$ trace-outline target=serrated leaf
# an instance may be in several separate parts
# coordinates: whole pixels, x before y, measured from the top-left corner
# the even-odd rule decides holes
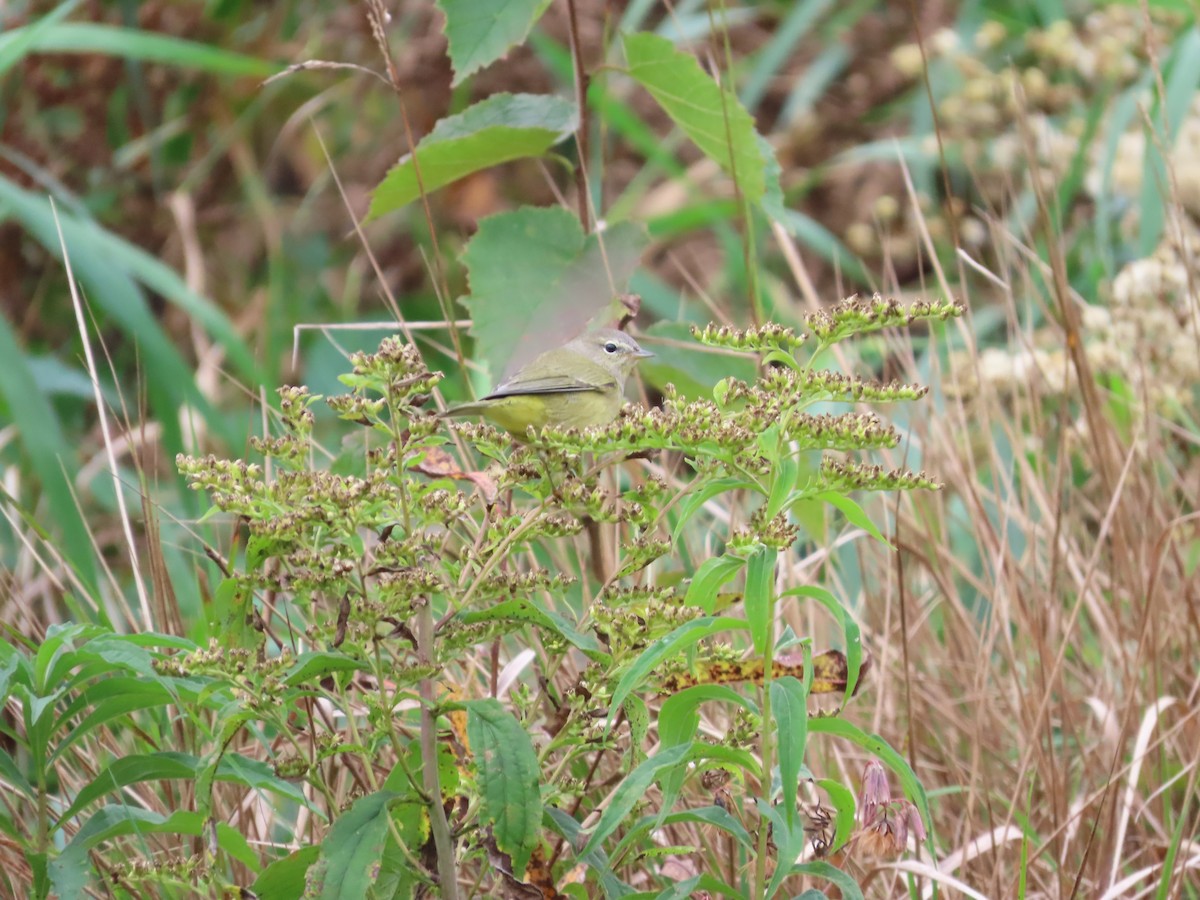
[[[396,795],[390,791],[379,791],[360,798],[334,822],[322,843],[313,884],[308,889],[323,900],[347,900],[369,896],[387,840],[390,817],[389,805]]]
[[[476,757],[477,769],[483,803],[483,818],[492,823],[497,847],[511,858],[513,876],[522,878],[533,850],[540,840],[542,805],[539,790],[539,766],[536,752],[528,734],[514,716],[493,698],[463,703],[468,711],[468,736]]]
[[[578,126],[578,110],[573,103],[552,95],[515,94],[501,93],[492,96],[455,115],[443,119],[418,143],[415,154],[410,153],[388,172],[373,194],[368,221],[400,208],[420,196],[421,187],[429,193],[477,171],[517,159],[540,156],[575,131]]]
[[[457,85],[471,73],[490,64],[501,57],[512,47],[524,41],[537,21],[549,5],[550,0],[437,0],[437,5],[446,17],[445,33],[449,44],[449,54],[455,74],[452,84]]]
[[[463,300],[472,313],[477,358],[486,361],[496,382],[548,348],[560,345],[583,330],[591,320],[606,325],[620,313],[616,296],[624,290],[649,239],[641,225],[621,222],[598,234],[585,235],[576,215],[563,208],[524,208],[485,218],[462,256],[468,270],[471,295]]]
[[[732,91],[721,87],[703,71],[694,56],[677,50],[669,40],[649,33],[626,35],[623,40],[630,75],[650,93],[670,117],[705,155],[717,162],[727,173],[736,178],[743,196],[750,202],[757,203],[763,198],[765,190],[765,168],[753,120]]]

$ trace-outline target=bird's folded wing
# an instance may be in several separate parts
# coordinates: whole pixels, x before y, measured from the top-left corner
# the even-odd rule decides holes
[[[617,386],[615,380],[610,380],[603,383],[592,383],[567,376],[551,376],[542,378],[526,379],[502,385],[482,399],[497,399],[505,397],[531,394],[568,393],[609,390]]]

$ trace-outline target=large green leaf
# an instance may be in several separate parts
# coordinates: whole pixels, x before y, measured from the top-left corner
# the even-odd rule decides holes
[[[794,827],[797,807],[799,776],[803,763],[807,734],[807,692],[802,682],[791,676],[784,676],[771,681],[770,690],[772,714],[777,726],[777,734],[782,805],[788,827]]]
[[[737,180],[743,196],[755,204],[763,197],[765,188],[765,166],[753,120],[732,91],[721,87],[706,74],[692,55],[676,50],[670,40],[648,33],[637,33],[623,38],[630,75],[647,89],[668,115],[701,150]]]
[[[511,858],[513,876],[522,878],[531,855],[539,843],[542,814],[542,805],[539,789],[539,762],[530,737],[515,717],[497,701],[490,699],[465,702],[468,713],[468,736],[477,761],[477,770],[483,802],[483,818],[492,823],[497,847]]]
[[[540,156],[572,133],[578,126],[578,110],[573,103],[551,95],[514,94],[500,93],[476,104],[459,114],[442,119],[418,144],[415,153],[408,154],[388,172],[373,194],[368,219],[375,218],[400,208],[420,196],[422,187],[426,194],[477,171],[517,159]]]
[[[378,791],[358,799],[333,825],[321,845],[321,851],[309,884],[310,896],[316,896],[324,900],[347,900],[369,896],[387,840],[390,817],[389,807],[396,794],[390,791]]]
[[[614,319],[616,312],[615,298],[626,286],[648,240],[641,226],[622,222],[598,234],[586,235],[574,214],[563,208],[524,208],[484,219],[462,257],[468,269],[471,295],[464,300],[471,310],[477,357],[487,362],[496,381],[544,350],[562,343],[582,330],[592,319]]]
[[[437,5],[446,17],[445,33],[449,44],[449,54],[455,74],[452,82],[456,85],[473,72],[491,63],[502,56],[513,46],[522,42],[549,5],[550,0],[437,0]]]
[[[774,613],[773,599],[776,566],[778,551],[772,548],[760,547],[750,554],[746,562],[747,568],[743,606],[756,654],[762,657],[766,653],[769,629]]]

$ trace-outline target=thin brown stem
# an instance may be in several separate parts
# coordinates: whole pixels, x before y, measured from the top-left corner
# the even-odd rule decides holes
[[[589,140],[590,122],[587,103],[589,76],[584,67],[578,24],[578,18],[575,0],[566,0],[569,24],[570,46],[574,70],[576,100],[579,111],[579,125],[576,135],[579,159],[575,174],[577,192],[578,214],[584,232],[590,231],[589,198],[587,167],[589,160],[590,144]]]

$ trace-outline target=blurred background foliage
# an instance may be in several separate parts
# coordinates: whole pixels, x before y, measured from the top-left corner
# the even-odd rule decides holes
[[[630,287],[644,299],[638,326],[662,353],[645,372],[650,395],[669,381],[697,393],[731,371],[675,349],[687,322],[748,322],[755,309],[784,322],[855,291],[962,297],[970,316],[940,357],[923,341],[867,340],[844,366],[933,382],[935,406],[917,408],[903,463],[940,474],[950,487],[936,503],[880,514],[912,528],[896,542],[913,561],[906,580],[889,581],[892,563],[846,543],[829,550],[847,596],[933,597],[925,623],[937,648],[960,648],[929,683],[970,685],[981,655],[1000,653],[1007,676],[1038,668],[1011,645],[1011,634],[1032,636],[1043,663],[1064,647],[1076,699],[1104,672],[1151,668],[1093,727],[1127,726],[1162,685],[1181,685],[1200,633],[1194,575],[1200,544],[1188,519],[1200,490],[1196,448],[1200,344],[1193,254],[1199,213],[1200,39],[1191,2],[772,0],[728,3],[576,0],[581,56],[596,76],[621,31],[653,30],[687,48],[733,84],[781,163],[787,229],[739,219],[735,198],[647,97],[608,73],[592,80],[588,190],[602,220],[644,222],[652,241]],[[284,382],[330,393],[350,351],[374,347],[400,314],[409,323],[443,323],[469,289],[460,253],[485,216],[521,205],[576,205],[571,168],[552,158],[512,162],[465,178],[416,202],[357,229],[376,186],[410,146],[396,94],[371,73],[315,64],[273,79],[287,67],[313,60],[383,70],[362,5],[324,2],[13,2],[0,11],[0,616],[25,635],[63,617],[135,621],[128,559],[50,197],[87,304],[104,401],[118,417],[117,465],[135,511],[140,483],[153,500],[164,560],[191,638],[208,635],[203,605],[215,577],[200,541],[223,547],[230,537],[195,523],[202,510],[174,471],[178,451],[242,455]],[[432,1],[394,3],[388,36],[410,131],[419,140],[440,119],[500,91],[573,95],[567,4],[553,1],[525,44],[455,86],[439,11]],[[1003,726],[1046,738],[1033,760],[1053,782],[1051,743],[1087,740],[1079,718],[1049,728],[1039,706],[1013,697]],[[416,327],[431,368],[460,370],[447,329]],[[973,699],[924,687],[907,701],[944,711],[947,734]],[[1183,599],[1146,641],[1144,598],[1158,589]],[[944,763],[953,783],[978,774],[946,737]],[[991,774],[1021,783],[1029,755]],[[1086,610],[1083,645],[1071,635],[1078,603]],[[1065,840],[1055,805],[1046,841]],[[877,646],[898,627],[889,604]],[[465,377],[449,380],[447,395],[467,393]],[[995,614],[1006,632],[975,627]],[[575,162],[574,141],[553,151]],[[1157,583],[1163,551],[1173,563]]]
[[[484,216],[518,205],[569,202],[574,187],[567,166],[529,159],[481,171],[431,195],[429,221],[418,202],[365,227],[366,245],[354,234],[375,186],[408,148],[402,115],[386,82],[359,71],[318,67],[266,81],[286,66],[316,60],[383,69],[362,8],[351,3],[129,2],[6,3],[0,39],[0,342],[9,361],[0,382],[0,449],[11,501],[57,534],[84,582],[94,586],[115,532],[93,526],[114,510],[111,481],[103,472],[97,420],[48,197],[52,197],[107,360],[100,389],[114,409],[124,402],[131,446],[164,451],[142,463],[166,511],[189,518],[198,511],[179,491],[170,460],[186,448],[238,453],[259,421],[258,400],[283,382],[303,381],[319,392],[332,390],[348,351],[372,347],[389,327],[330,331],[337,324],[443,320],[467,287],[459,252]],[[1067,261],[1071,288],[1097,306],[1096,325],[1111,332],[1110,379],[1132,396],[1146,391],[1187,423],[1195,343],[1166,352],[1162,371],[1131,373],[1120,311],[1106,302],[1121,267],[1158,248],[1171,200],[1162,151],[1176,139],[1183,160],[1199,133],[1192,100],[1200,69],[1188,4],[807,2],[616,4],[580,0],[579,33],[585,65],[596,71],[618,33],[648,27],[698,50],[709,67],[725,68],[781,163],[788,220],[805,278],[797,300],[793,264],[761,222],[755,222],[759,299],[768,316],[795,322],[798,309],[858,291],[921,291],[945,272],[944,289],[973,292],[974,334],[982,348],[1007,344],[1006,293],[980,269],[1007,265],[1019,252],[1044,253],[1033,174]],[[644,298],[643,329],[678,338],[680,321],[747,320],[751,287],[733,197],[723,197],[694,147],[678,138],[646,96],[606,77],[593,79],[590,191],[602,219],[644,221],[654,241],[631,287]],[[567,6],[553,2],[526,43],[454,87],[441,15],[432,2],[398,3],[389,35],[411,134],[419,139],[440,119],[499,91],[572,94]],[[669,352],[651,379],[701,387],[703,360]],[[176,573],[188,572],[196,549],[166,519],[168,560]],[[1045,274],[1031,266],[1026,327],[1036,329],[1044,314]],[[431,366],[457,368],[443,330],[422,333]],[[1200,206],[1189,166],[1170,169],[1179,198]],[[23,552],[10,520],[0,543],[10,572]],[[1052,348],[1025,350],[1044,371],[1062,370]],[[1195,335],[1167,312],[1158,324],[1180,340]]]

